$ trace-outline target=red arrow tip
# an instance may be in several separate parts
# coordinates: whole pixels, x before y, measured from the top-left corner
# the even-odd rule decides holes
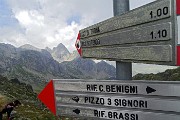
[[[56,111],[55,100],[54,90],[53,81],[51,80],[41,92],[38,96],[38,97],[50,110],[54,115],[56,115]]]

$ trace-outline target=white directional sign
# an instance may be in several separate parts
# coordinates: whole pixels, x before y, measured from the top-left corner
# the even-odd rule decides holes
[[[170,112],[163,112],[165,113],[158,111],[154,112],[150,111],[146,111],[132,110],[115,109],[111,108],[100,108],[94,107],[80,106],[66,105],[58,104],[58,110],[57,114],[60,115],[67,115],[79,117],[88,118],[88,120],[95,120],[104,119],[121,120],[178,120],[180,119],[180,115],[178,114],[174,114]]]
[[[84,118],[101,119],[140,120],[179,120],[180,116],[180,82],[159,82],[137,81],[110,81],[106,80],[102,81],[88,80],[52,80],[40,94],[39,96],[40,100],[46,104],[55,115],[64,116],[62,115],[69,116],[75,116]]]
[[[84,80],[64,80],[58,81],[60,80],[54,80],[54,87],[57,92],[60,91],[75,91],[82,92],[101,93],[111,93],[129,95],[149,95],[168,96],[180,96],[180,83],[178,82],[163,82],[139,81],[121,81],[121,82],[114,80],[109,81],[105,80],[96,81],[96,80],[92,81]]]
[[[78,94],[74,92],[69,93],[65,92],[56,92],[56,103],[58,104],[62,104],[62,103],[66,104],[85,105],[83,106],[89,105],[105,107],[104,106],[114,107],[118,107],[115,109],[122,108],[133,108],[147,110],[157,110],[173,112],[180,112],[180,100],[178,99],[168,97],[170,98],[166,98],[156,97],[132,96],[126,96],[120,95],[122,96],[118,96],[111,94],[106,94],[102,95],[86,93],[87,94]]]
[[[78,51],[83,58],[107,59],[111,60],[133,62],[139,62],[160,64],[171,65],[179,65],[180,61],[178,49],[179,49],[178,45],[177,22],[177,17],[179,5],[175,0],[158,0],[154,2],[133,10],[126,13],[120,16],[117,16],[96,24],[81,30],[80,31],[76,45]]]

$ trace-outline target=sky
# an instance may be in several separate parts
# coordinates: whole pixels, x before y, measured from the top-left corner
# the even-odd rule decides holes
[[[30,1],[24,0],[0,0],[0,43],[6,43],[11,44],[17,47],[21,46],[25,44],[30,44],[38,48],[42,49],[46,47],[52,48],[56,46],[60,43],[63,43],[71,52],[75,49],[74,44],[76,40],[78,32],[81,29],[107,19],[113,17],[113,0],[28,0]],[[155,0],[130,0],[130,9],[133,9],[148,3]]]

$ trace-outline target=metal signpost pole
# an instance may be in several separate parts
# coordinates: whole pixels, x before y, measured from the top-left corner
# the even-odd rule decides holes
[[[116,61],[116,79],[119,80],[132,80],[132,63],[130,62],[124,62]],[[126,12],[127,11],[129,11],[129,0],[113,0],[113,4],[114,16],[117,16],[122,14]]]

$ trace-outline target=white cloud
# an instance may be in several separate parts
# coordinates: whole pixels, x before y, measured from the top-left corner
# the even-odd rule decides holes
[[[10,27],[6,27],[8,28],[1,28],[0,31],[1,40],[0,38],[1,41],[0,42],[3,43],[8,43],[14,45],[16,45],[18,43],[24,43],[22,42],[27,43],[29,42],[27,41],[25,36],[23,34],[19,34],[19,31],[17,29],[13,29]],[[9,35],[6,34],[7,32],[8,34]]]
[[[50,47],[56,46],[60,43],[61,43],[65,44],[67,48],[71,51],[75,50],[74,49],[74,44],[75,38],[77,34],[79,29],[80,29],[80,27],[77,23],[73,22],[72,21],[71,25],[69,25],[65,27],[64,27],[61,29],[59,29],[51,34],[48,34],[44,35],[45,41],[44,40],[45,45],[43,46],[52,46]]]
[[[17,19],[20,23],[21,24],[26,27],[33,25],[42,26],[44,26],[44,16],[39,14],[38,11],[32,10],[34,11],[21,11],[15,14],[15,18],[17,18]]]
[[[44,48],[47,46],[51,48],[58,45],[59,43],[63,43],[71,51],[75,50],[74,44],[79,30],[83,28],[111,17],[112,17],[112,0],[108,0],[106,1],[102,0],[94,1],[88,1],[78,0],[74,1],[70,0],[33,0],[29,1],[21,0],[15,1],[17,0],[7,0],[9,6],[12,10],[13,14],[18,21],[20,25],[24,31],[24,33],[18,32],[19,36],[23,36],[23,40],[18,40],[17,36],[16,38],[15,36],[14,45],[16,46],[20,46],[24,44],[28,43],[40,48]],[[75,20],[71,20],[71,16],[76,16],[76,14],[79,18],[79,23]],[[10,39],[4,38],[6,42],[10,42]],[[70,19],[71,24],[68,24],[66,21]],[[8,33],[5,35],[9,36]]]
[[[113,5],[112,0],[99,0],[95,1],[85,0],[32,0],[28,1],[24,0],[7,0],[7,2],[12,11],[13,16],[18,20],[20,27],[21,25],[21,30],[16,31],[16,33],[9,37],[9,32],[4,33],[3,41],[8,43],[12,43],[16,46],[20,46],[24,44],[31,44],[39,48],[44,48],[47,46],[51,48],[56,47],[59,43],[63,43],[71,52],[75,49],[74,45],[79,30],[83,28],[104,20],[113,16]],[[154,0],[130,0],[131,6],[133,8],[138,7],[143,4]],[[71,16],[77,16],[75,19]],[[70,20],[70,23],[66,22]],[[22,37],[16,37],[20,35]],[[14,32],[16,29],[14,27]]]

